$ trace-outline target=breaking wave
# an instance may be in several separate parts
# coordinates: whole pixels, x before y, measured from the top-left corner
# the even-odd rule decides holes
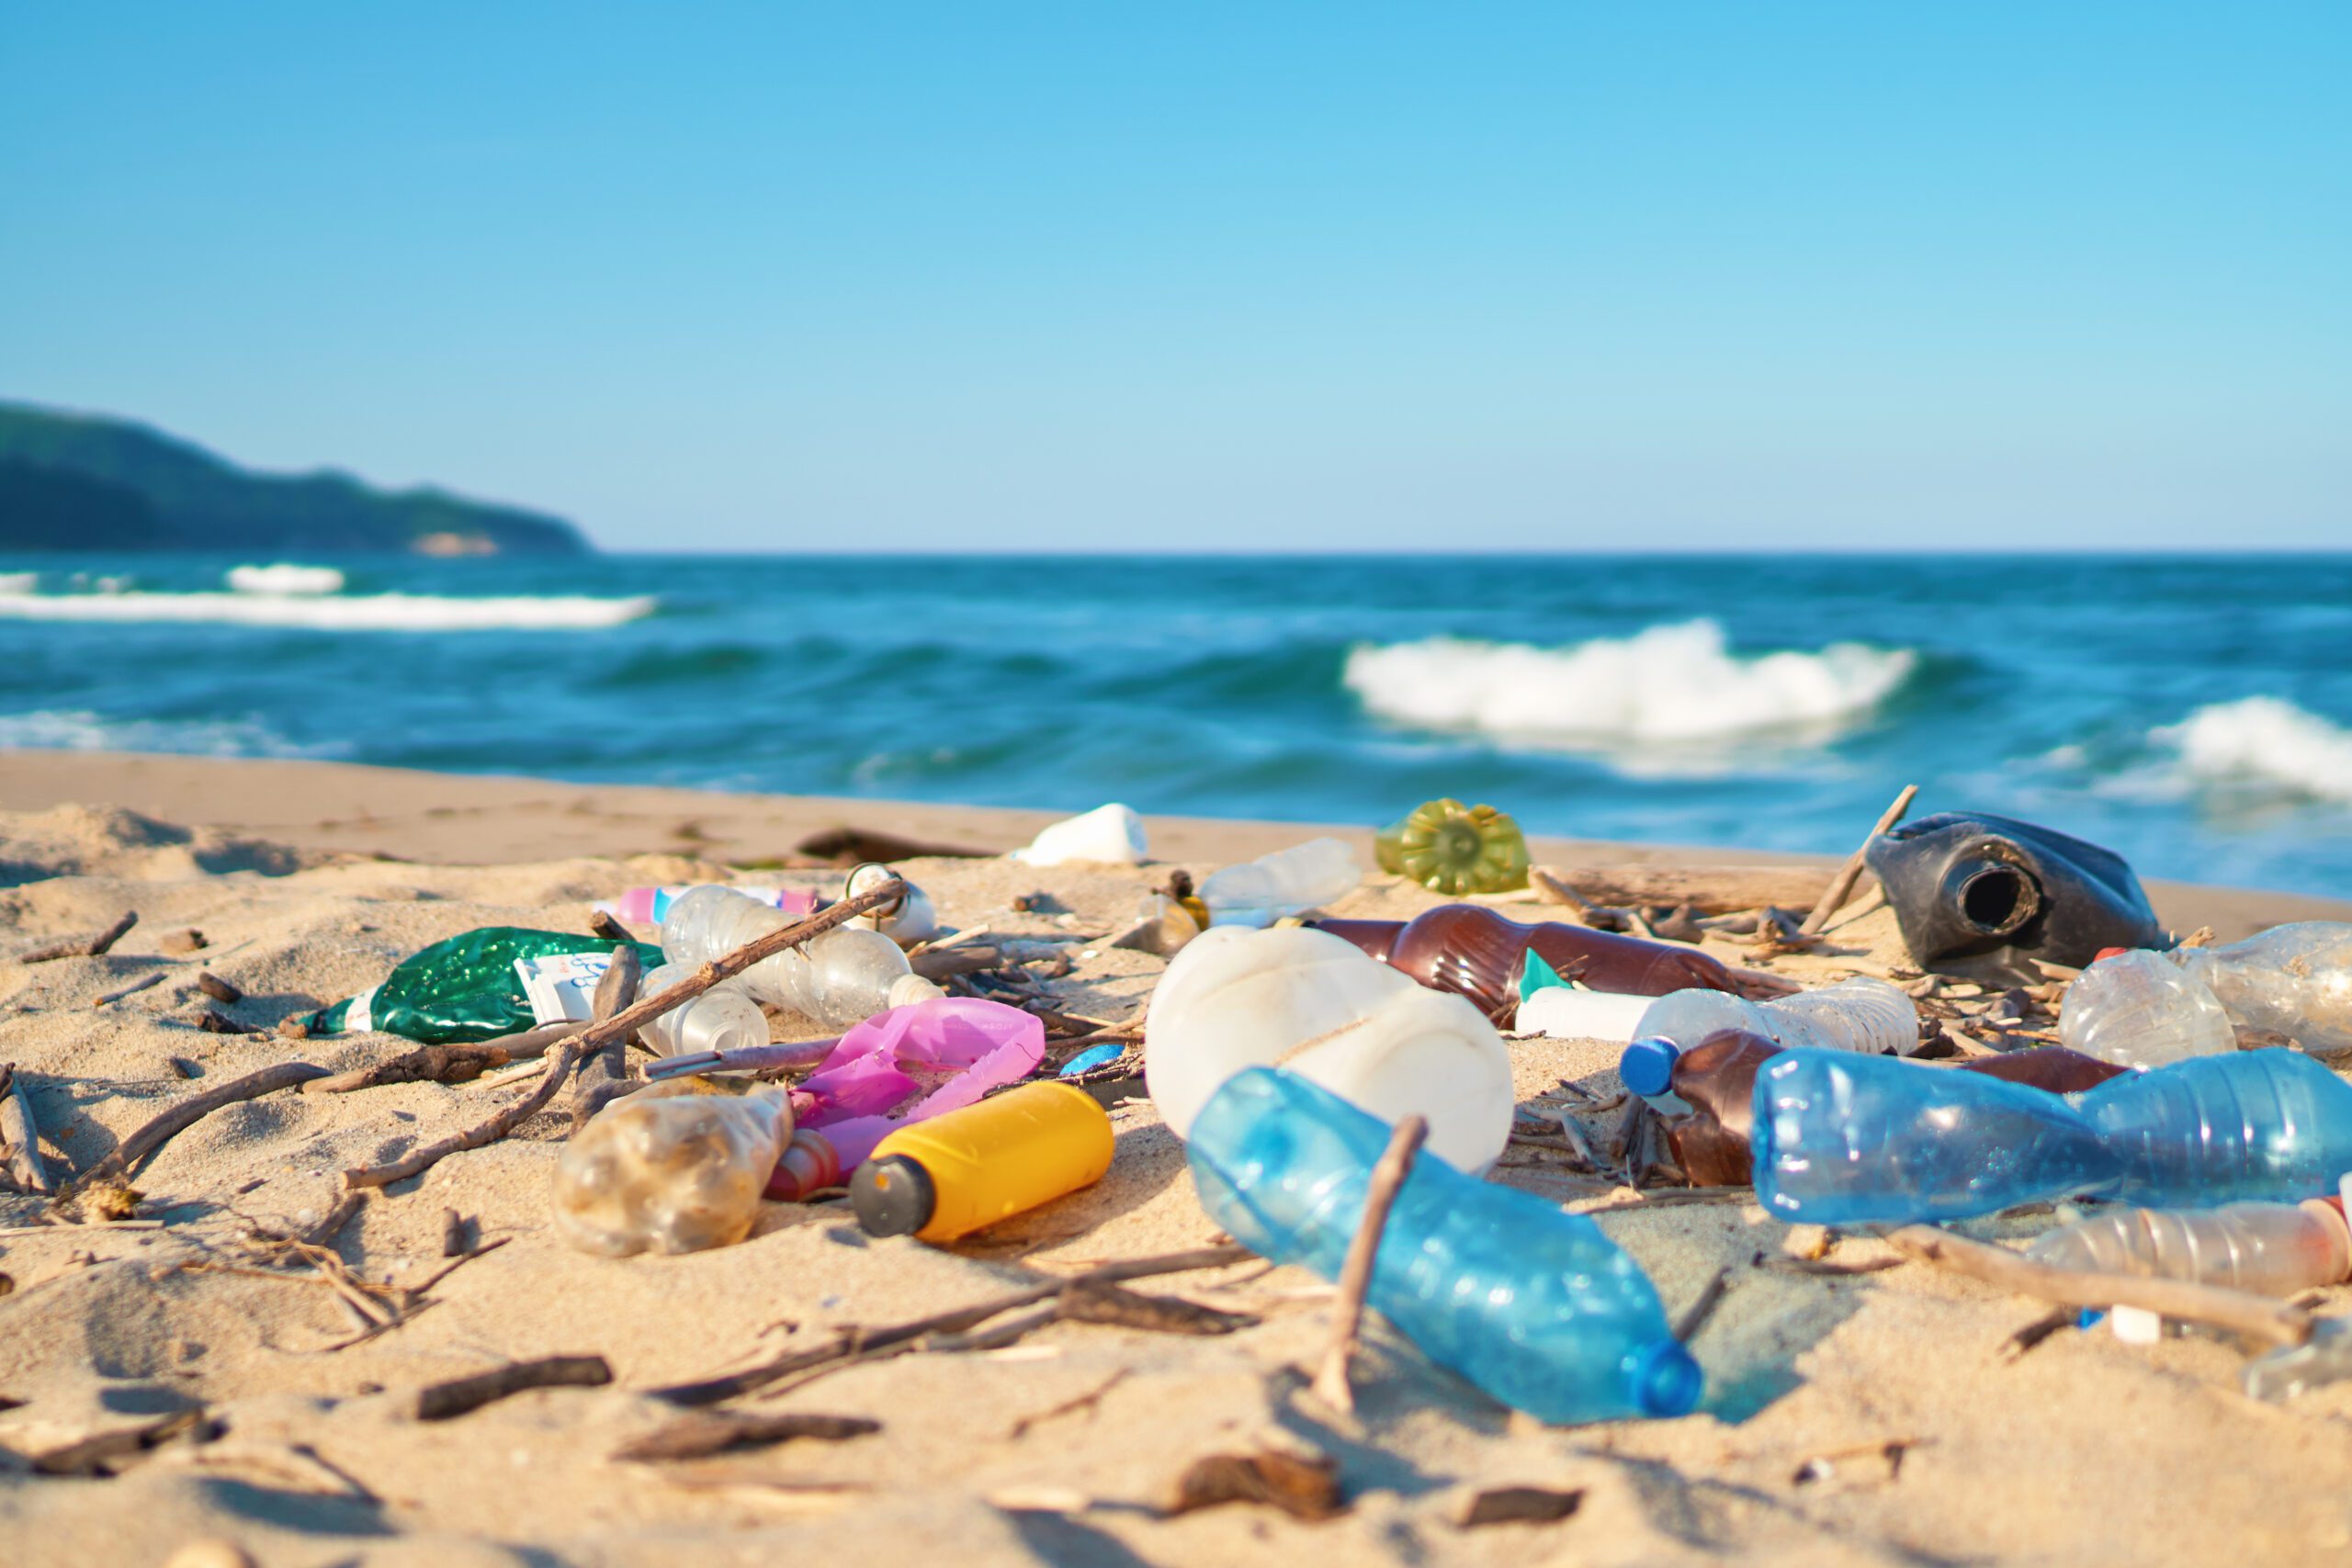
[[[656,597],[528,596],[469,598],[393,592],[349,596],[281,589],[224,592],[143,592],[45,594],[18,590],[0,590],[0,619],[93,623],[205,623],[336,631],[571,630],[607,627],[639,618],[658,608]],[[241,569],[273,572],[283,569]]]
[[[1598,638],[1563,648],[1442,638],[1354,648],[1347,658],[1342,680],[1370,711],[1391,721],[1429,729],[1477,732],[1526,741],[1610,745],[1709,742],[1788,730],[1838,733],[1870,713],[1907,681],[1918,662],[1913,650],[1840,642],[1814,653],[1785,651],[1744,658],[1730,653],[1720,624],[1702,619],[1653,626],[1627,638]]]
[[[297,746],[253,718],[182,721],[157,719],[108,719],[90,710],[57,709],[0,715],[0,750],[111,750],[233,757],[290,758],[334,754],[338,748],[318,752]]]
[[[281,562],[266,565],[241,565],[227,571],[226,582],[232,592],[276,595],[326,595],[339,592],[345,586],[345,573],[334,568]]]
[[[2352,803],[2352,731],[2285,700],[2256,696],[2198,708],[2180,724],[2152,729],[2150,740],[2178,754],[2180,770],[2191,782],[2324,801]]]

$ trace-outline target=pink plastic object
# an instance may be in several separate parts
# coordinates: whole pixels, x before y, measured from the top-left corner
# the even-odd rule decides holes
[[[890,1010],[851,1027],[813,1075],[797,1086],[791,1097],[797,1127],[820,1129],[844,1177],[864,1162],[882,1138],[898,1126],[973,1104],[990,1089],[1027,1077],[1044,1060],[1045,1034],[1042,1020],[1019,1009],[979,998],[945,998]]]

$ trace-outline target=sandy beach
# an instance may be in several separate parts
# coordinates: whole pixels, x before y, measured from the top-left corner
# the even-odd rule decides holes
[[[2352,1382],[2269,1405],[2239,1393],[2240,1348],[2202,1335],[2143,1346],[2069,1326],[2020,1345],[2047,1306],[1921,1264],[1813,1274],[1774,1265],[1806,1244],[1738,1192],[1682,1199],[1573,1177],[1532,1146],[1510,1153],[1494,1178],[1588,1212],[1649,1272],[1672,1315],[1728,1282],[1690,1342],[1710,1388],[1702,1412],[1678,1420],[1554,1429],[1503,1410],[1375,1326],[1351,1417],[1306,1389],[1329,1328],[1330,1292],[1304,1271],[1244,1263],[1137,1281],[1255,1321],[1213,1337],[1061,1321],[998,1348],[945,1347],[839,1366],[738,1402],[750,1412],[865,1417],[872,1433],[657,1461],[616,1457],[679,1415],[645,1391],[985,1299],[1041,1280],[1214,1242],[1176,1141],[1144,1098],[1115,1107],[1116,1158],[1102,1183],[949,1248],[866,1237],[840,1201],[769,1206],[752,1240],[700,1255],[607,1260],[571,1249],[549,1224],[548,1182],[569,1126],[566,1103],[367,1201],[311,1264],[256,1238],[315,1225],[342,1198],[341,1174],[478,1122],[526,1088],[417,1083],[332,1096],[285,1091],[219,1111],[170,1141],[133,1180],[141,1199],[127,1223],[59,1224],[40,1198],[0,1195],[0,1562],[160,1564],[193,1542],[232,1541],[260,1565],[766,1563],[785,1558],[1103,1564],[1333,1562],[2341,1562],[2352,1544]],[[841,874],[799,847],[824,830],[857,828],[991,853],[902,862],[952,926],[1065,943],[1073,967],[1046,984],[1057,1010],[1115,1022],[1138,1014],[1166,961],[1102,943],[1172,864],[1204,872],[1320,831],[1304,825],[1153,818],[1151,866],[1036,868],[1001,859],[1052,814],[434,775],[318,763],[0,752],[0,931],[6,954],[137,911],[140,922],[107,953],[26,965],[0,953],[0,1063],[15,1063],[59,1175],[87,1171],[157,1111],[213,1084],[289,1059],[343,1071],[406,1047],[379,1033],[312,1040],[198,1029],[205,1010],[263,1031],[373,984],[411,951],[486,923],[584,931],[590,903],[638,884],[761,876],[835,892]],[[1167,1514],[1179,1477],[1204,1457],[1268,1451],[1334,1465],[1344,1509],[1313,1523],[1254,1503]],[[560,1353],[605,1357],[610,1385],[526,1392],[446,1423],[414,1417],[418,1389],[508,1362]],[[2290,919],[2352,919],[2352,905],[2259,891],[2151,883],[2161,919],[2226,941]],[[1620,1096],[1611,1045],[1532,1039],[1511,1045],[1520,1103],[1576,1113]],[[1541,840],[1538,862],[1659,875],[1712,867],[1823,883],[1832,863],[1769,854]],[[1904,962],[1883,909],[1833,924],[1820,950],[1762,959],[1711,935],[1707,950],[1811,984]],[[1566,1517],[1542,1523],[1464,1524],[1476,1494],[1512,1485],[1577,1496]],[[1333,912],[1395,919],[1441,900],[1375,875]],[[1980,1238],[2021,1238],[2054,1223],[2046,1208],[1961,1227]],[[1838,1237],[1826,1260],[1864,1267],[1894,1256],[1874,1238]],[[447,1211],[466,1223],[466,1261],[443,1256]],[[231,1005],[198,991],[206,971],[243,993]],[[1505,912],[1550,919],[1532,894]],[[1367,825],[1336,828],[1368,852]]]

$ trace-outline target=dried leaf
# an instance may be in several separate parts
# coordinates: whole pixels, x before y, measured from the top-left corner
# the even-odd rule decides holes
[[[1208,1455],[1192,1463],[1178,1483],[1175,1495],[1163,1511],[1170,1517],[1228,1503],[1252,1503],[1272,1506],[1296,1518],[1312,1522],[1331,1518],[1346,1509],[1338,1483],[1336,1463],[1327,1456],[1306,1458],[1272,1450],[1253,1453]]]

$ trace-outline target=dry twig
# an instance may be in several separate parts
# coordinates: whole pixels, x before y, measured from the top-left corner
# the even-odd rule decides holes
[[[26,964],[39,964],[65,958],[105,955],[137,922],[139,918],[135,910],[127,910],[107,928],[93,934],[79,936],[35,947],[17,954],[17,962]]]
[[[54,1191],[39,1148],[39,1131],[23,1084],[17,1082],[14,1064],[0,1064],[0,1172],[16,1190],[28,1194],[48,1196]]]
[[[1345,1256],[1338,1282],[1338,1302],[1331,1341],[1312,1385],[1315,1393],[1336,1409],[1352,1414],[1353,1400],[1349,1370],[1358,1344],[1362,1315],[1382,1235],[1395,1201],[1410,1172],[1413,1158],[1429,1134],[1427,1118],[1413,1114],[1396,1123],[1387,1145],[1369,1178],[1362,1218]]]
[[[420,1421],[436,1421],[461,1416],[517,1393],[546,1387],[596,1387],[607,1384],[613,1380],[609,1365],[602,1356],[555,1356],[506,1364],[488,1371],[432,1385],[418,1392],[414,1415]]]
[[[1864,852],[1869,843],[1895,826],[1907,812],[1918,792],[1918,786],[1907,784],[1880,818],[1864,842],[1845,862],[1799,929],[1804,936],[1817,935],[1848,897],[1865,867]]]
[[[215,1111],[327,1076],[324,1068],[302,1062],[278,1063],[178,1102],[130,1134],[79,1179],[83,1187],[130,1176],[167,1141]]]

